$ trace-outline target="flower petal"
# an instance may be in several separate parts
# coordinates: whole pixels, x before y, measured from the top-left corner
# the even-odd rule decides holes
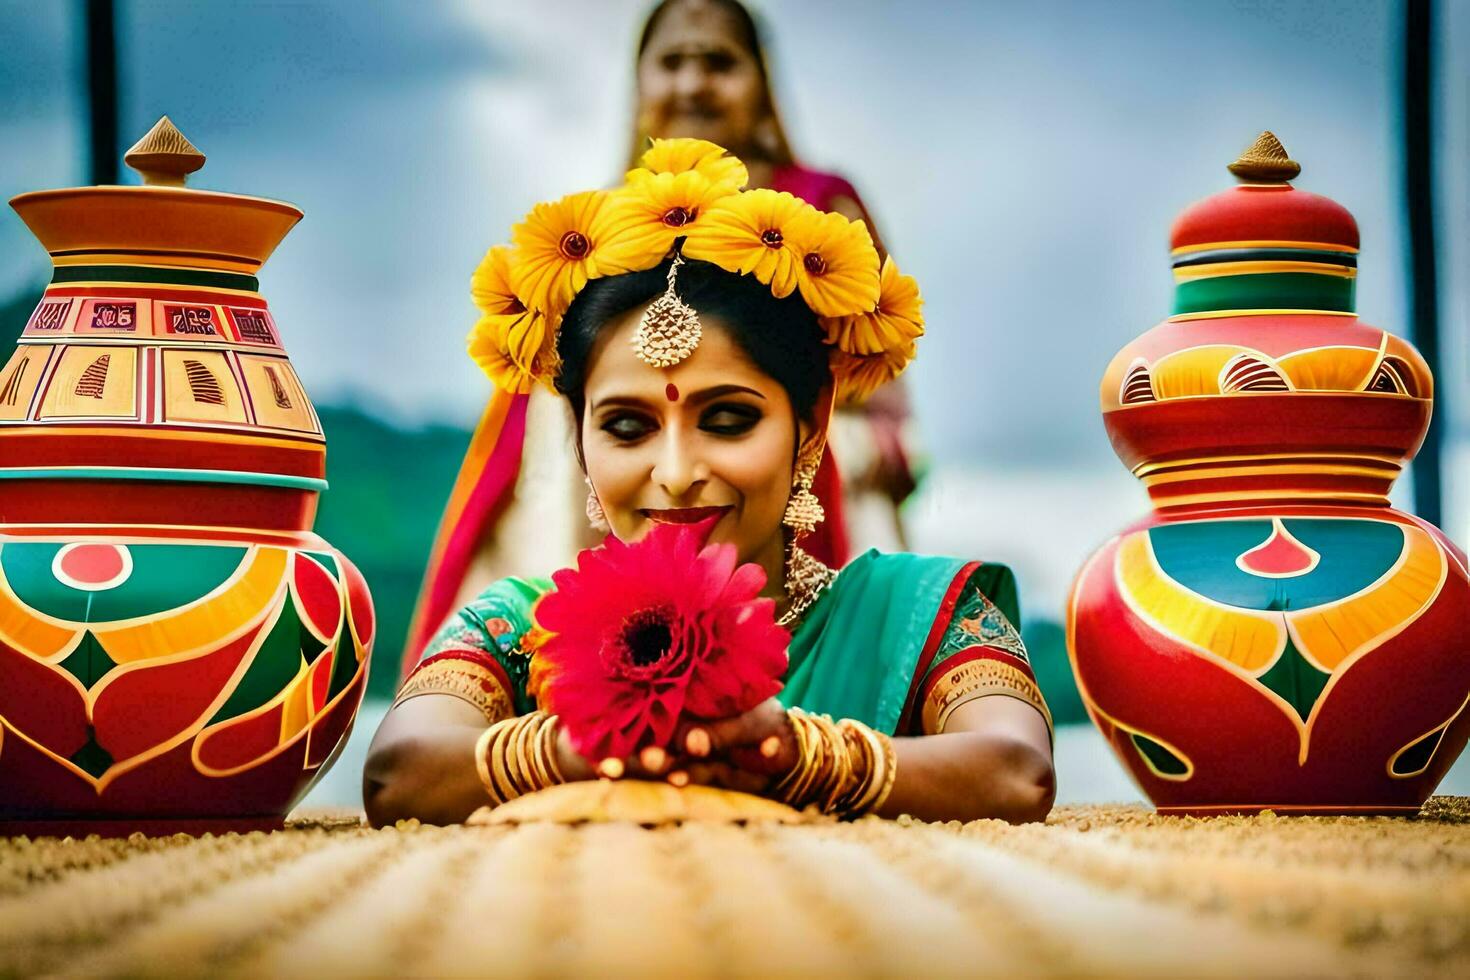
[[[536,627],[545,637],[534,655],[538,703],[561,717],[577,750],[595,760],[612,754],[621,757],[647,744],[666,745],[685,710],[705,718],[745,712],[780,689],[789,635],[774,622],[774,601],[758,597],[766,575],[757,564],[740,565],[732,543],[704,544],[705,527],[660,524],[633,544],[610,537],[603,546],[580,553],[575,567],[553,574],[555,589],[541,598],[533,610]],[[649,659],[636,634],[650,623],[667,623],[669,645],[662,655]]]

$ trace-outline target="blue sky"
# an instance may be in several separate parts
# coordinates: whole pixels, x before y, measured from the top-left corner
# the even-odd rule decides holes
[[[1364,238],[1358,309],[1365,320],[1404,332],[1406,320],[1397,97],[1400,3],[1387,0],[1271,0],[955,3],[766,0],[757,4],[772,28],[778,91],[797,152],[812,164],[845,172],[866,196],[890,248],[924,288],[930,330],[911,378],[925,444],[941,468],[979,472],[1067,470],[1121,486],[1120,510],[1141,507],[1108,445],[1097,414],[1096,383],[1113,351],[1164,316],[1170,300],[1167,229],[1181,207],[1232,182],[1224,167],[1263,127],[1274,130],[1305,169],[1298,185],[1337,198],[1356,214]],[[350,400],[399,419],[472,421],[487,384],[460,351],[472,318],[466,280],[480,256],[536,200],[611,181],[621,170],[630,113],[631,58],[644,0],[247,3],[119,0],[125,143],[166,111],[209,157],[199,185],[290,200],[307,215],[264,270],[262,284],[306,385],[318,401]],[[0,193],[83,181],[80,29],[71,3],[0,0],[0,135]],[[1465,338],[1467,46],[1468,4],[1441,3],[1446,366],[1440,389],[1456,392],[1456,432],[1470,430]],[[0,296],[43,277],[46,260],[17,219],[0,220]]]

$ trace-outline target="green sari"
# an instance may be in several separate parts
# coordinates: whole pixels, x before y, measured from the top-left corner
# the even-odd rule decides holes
[[[1036,707],[1051,728],[1050,718],[1017,630],[1020,620],[1015,578],[1006,566],[931,556],[866,552],[844,568],[793,632],[781,703],[837,718],[852,718],[891,735],[937,733],[955,707],[991,693],[1016,697]],[[520,715],[537,707],[527,688],[531,656],[522,651],[522,640],[532,626],[532,606],[552,585],[549,579],[507,579],[495,582],[449,620],[432,641],[400,693],[399,701],[425,693],[449,693],[477,704],[491,723],[512,712]]]

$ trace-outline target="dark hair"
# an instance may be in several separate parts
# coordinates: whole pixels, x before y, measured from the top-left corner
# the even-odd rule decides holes
[[[712,4],[727,13],[735,23],[738,39],[742,46],[760,62],[763,58],[763,48],[760,30],[750,10],[737,0],[709,0]],[[636,53],[641,56],[646,50],[659,23],[666,12],[682,0],[661,0],[649,13],[639,37]]]
[[[786,390],[798,419],[811,421],[818,397],[830,377],[828,353],[816,316],[796,292],[780,300],[754,276],[732,273],[704,261],[686,260],[676,276],[676,290],[681,299],[701,314],[719,317],[728,326],[734,340],[760,370],[774,379]],[[558,334],[557,347],[562,364],[555,386],[570,400],[579,428],[584,407],[586,374],[600,331],[611,321],[633,309],[648,304],[665,290],[670,259],[652,269],[591,280],[579,293],[565,314]]]

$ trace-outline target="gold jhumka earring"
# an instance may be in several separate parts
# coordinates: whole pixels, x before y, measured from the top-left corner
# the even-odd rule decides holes
[[[816,453],[803,453],[797,464],[792,492],[781,522],[798,536],[809,534],[825,519],[825,513],[820,501],[812,491],[820,456],[820,450]]]
[[[588,490],[585,508],[585,512],[589,525],[593,530],[604,534],[610,532],[610,525],[589,477],[584,477]]]
[[[661,368],[674,366],[692,355],[702,339],[702,327],[696,311],[681,300],[676,291],[676,273],[685,260],[675,251],[667,277],[667,289],[646,310],[632,339],[632,345],[637,356],[650,366]]]
[[[820,501],[812,491],[821,451],[804,451],[798,459],[792,491],[781,523],[793,531],[786,559],[785,588],[788,599],[788,608],[778,621],[778,625],[789,628],[794,626],[836,577],[837,572],[799,547],[797,541],[801,536],[811,533],[826,516]]]

